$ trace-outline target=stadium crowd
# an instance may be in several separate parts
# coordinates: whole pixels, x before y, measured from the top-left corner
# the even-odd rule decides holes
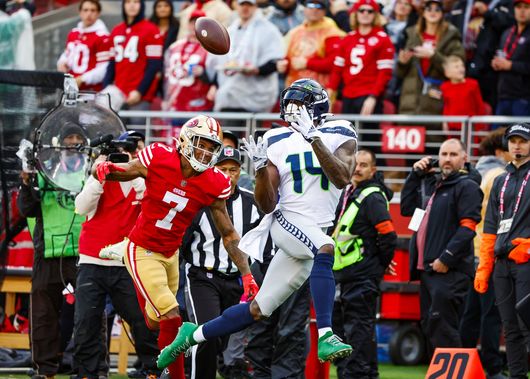
[[[383,4],[372,0],[307,0],[302,4],[294,0],[239,0],[229,3],[219,0],[200,0],[177,9],[172,0],[156,0],[147,20],[144,0],[122,0],[122,22],[109,30],[100,18],[105,11],[98,0],[79,1],[80,22],[69,34],[56,69],[74,76],[80,89],[108,93],[113,109],[242,112],[266,112],[279,110],[284,89],[303,78],[315,79],[326,90],[334,113],[367,115],[389,113],[432,115],[483,115],[530,116],[530,0],[409,0],[398,0]],[[108,377],[103,308],[114,308],[132,326],[139,362],[132,377],[157,378],[165,375],[155,365],[157,353],[174,339],[183,318],[206,323],[237,302],[268,270],[269,261],[257,263],[241,276],[230,248],[222,243],[232,230],[218,233],[214,210],[198,212],[182,243],[180,261],[169,255],[161,262],[166,267],[180,267],[180,275],[168,269],[166,283],[153,283],[154,289],[164,287],[164,297],[180,288],[179,311],[164,319],[154,306],[144,323],[139,312],[146,304],[135,305],[123,293],[143,290],[135,278],[128,277],[123,263],[101,258],[96,251],[127,236],[138,217],[145,186],[140,179],[125,184],[89,179],[75,202],[76,212],[87,216],[82,225],[71,204],[64,208],[54,196],[40,196],[34,192],[52,193],[40,177],[34,182],[24,173],[19,206],[24,216],[37,218],[34,235],[35,255],[31,301],[33,379],[49,379],[57,375],[69,336],[60,336],[63,331],[73,335],[73,376],[80,379]],[[528,332],[514,309],[528,292],[528,211],[530,129],[526,123],[490,133],[481,143],[482,158],[475,170],[470,164],[462,142],[451,137],[461,129],[458,123],[430,124],[429,142],[441,143],[438,168],[429,156],[415,162],[403,188],[401,212],[414,218],[422,210],[411,244],[411,274],[421,282],[422,327],[431,347],[474,347],[481,336],[483,364],[490,379],[506,378],[498,343],[503,326],[510,378],[527,378]],[[335,278],[338,284],[333,330],[354,348],[352,356],[337,361],[340,378],[378,378],[375,325],[379,284],[385,272],[393,272],[392,257],[397,237],[387,208],[392,194],[377,171],[375,150],[359,150],[350,185],[344,190],[336,216],[333,238],[340,249],[335,251]],[[172,377],[215,378],[216,355],[225,352],[219,372],[229,378],[251,377],[247,359],[252,363],[254,377],[304,377],[305,343],[310,293],[307,286],[301,288],[270,316],[278,323],[262,321],[237,338],[221,338],[198,345],[185,366],[182,356],[168,367]],[[230,220],[242,236],[264,217],[248,191],[237,185],[242,171],[238,139],[228,134],[217,165],[231,180],[230,190],[224,189]],[[206,15],[226,25],[232,45],[228,54],[219,57],[208,53],[195,37],[195,20]],[[73,258],[54,258],[52,233],[62,235],[64,225],[49,225],[48,219],[77,221],[67,229],[81,257],[77,269]],[[133,132],[119,137],[136,147],[126,153],[148,166],[152,156],[150,148],[143,150],[143,135]],[[83,143],[83,134],[73,128],[65,128],[60,136],[64,145]],[[61,304],[64,280],[77,289],[75,307]],[[68,328],[58,329],[59,319],[76,307]],[[474,250],[475,228],[484,219],[480,242]],[[172,120],[176,137],[186,120]],[[174,299],[166,300],[164,311],[173,311]],[[7,17],[6,1],[1,2],[0,16]],[[496,181],[487,164],[499,167]],[[128,257],[124,261],[130,273],[136,270]],[[365,123],[362,128],[378,130],[377,123]],[[128,120],[131,125],[142,125],[142,117]],[[265,255],[275,255],[270,243],[264,249]],[[376,143],[381,136],[374,132],[368,140]],[[340,245],[342,235],[354,244]],[[0,19],[0,36],[8,34]],[[137,252],[149,257],[151,248]],[[159,319],[159,325],[149,324],[149,319]]]

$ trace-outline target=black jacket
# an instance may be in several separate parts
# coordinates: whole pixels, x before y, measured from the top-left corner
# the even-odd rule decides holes
[[[523,31],[512,56],[508,58],[512,63],[512,68],[508,71],[500,71],[498,83],[498,97],[500,100],[507,99],[530,99],[530,26],[527,25]],[[512,29],[517,27],[509,27],[502,35],[498,49],[503,49],[507,43],[509,51],[517,33],[512,33]],[[506,40],[511,36],[510,42]]]
[[[518,169],[511,163],[506,167],[506,172],[496,178],[492,187],[485,217],[484,228],[484,233],[497,235],[494,252],[496,257],[506,257],[514,247],[511,242],[514,238],[530,238],[530,183],[528,183],[522,195],[518,210],[514,218],[512,226],[508,233],[497,234],[500,218],[499,210],[500,200],[500,193],[504,183],[507,173],[510,173],[510,178],[507,184],[504,199],[504,205],[505,209],[503,219],[509,219],[513,217],[513,213],[517,197],[523,181],[530,167],[529,161]]]
[[[427,228],[424,256],[424,270],[431,270],[430,264],[438,258],[452,270],[456,270],[474,276],[474,256],[473,239],[476,233],[467,227],[461,226],[460,221],[464,219],[470,219],[478,223],[481,219],[481,206],[483,198],[483,194],[480,188],[480,174],[470,164],[466,164],[465,171],[453,174],[444,180],[438,175],[428,175],[423,177],[413,170],[406,179],[401,195],[401,215],[406,216],[412,216],[416,208],[425,209],[428,200],[434,192],[435,188],[438,187],[432,205]],[[418,257],[416,241],[416,233],[414,233],[410,243],[411,280],[418,279],[417,264]]]
[[[393,258],[395,249],[397,242],[397,235],[395,231],[384,234],[379,234],[375,226],[385,221],[391,220],[390,214],[387,207],[387,200],[390,201],[394,194],[383,182],[376,179],[372,179],[361,183],[349,196],[345,209],[347,209],[353,200],[357,198],[363,189],[370,186],[376,186],[381,188],[385,194],[386,198],[379,192],[372,193],[362,201],[357,216],[349,229],[351,234],[359,235],[363,239],[364,251],[362,260],[335,272],[335,277],[338,282],[347,282],[372,278],[380,279]],[[342,200],[339,204],[343,204]]]

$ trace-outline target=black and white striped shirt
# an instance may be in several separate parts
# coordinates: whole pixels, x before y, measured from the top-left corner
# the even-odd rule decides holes
[[[186,232],[181,246],[180,251],[186,261],[193,266],[217,271],[228,275],[237,273],[238,269],[229,257],[227,252],[223,244],[222,239],[214,224],[209,208],[203,208],[195,217],[192,223]],[[242,236],[258,225],[263,215],[259,211],[255,203],[253,193],[243,188],[236,187],[235,191],[226,202],[227,210],[236,230],[240,236]],[[266,251],[264,255],[270,255],[272,252],[272,242],[270,236],[266,246]]]

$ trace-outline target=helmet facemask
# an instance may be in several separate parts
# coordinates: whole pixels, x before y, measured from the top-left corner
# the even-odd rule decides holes
[[[202,172],[214,166],[221,152],[222,144],[219,134],[221,134],[220,127],[215,119],[205,116],[199,116],[190,120],[182,127],[179,139],[179,149],[182,155],[187,159],[194,170],[198,172]],[[213,128],[209,128],[213,125],[217,125],[219,129]]]
[[[329,110],[329,100],[326,92],[320,88],[320,91],[316,92],[313,90],[303,87],[295,83],[286,89],[281,93],[280,114],[281,118],[288,122],[296,122],[297,117],[300,115],[300,108],[303,104],[305,106],[311,118],[319,123],[324,120]]]

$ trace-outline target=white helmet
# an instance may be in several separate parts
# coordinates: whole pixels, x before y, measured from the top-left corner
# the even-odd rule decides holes
[[[219,122],[210,116],[199,115],[189,120],[183,125],[181,129],[178,143],[178,147],[181,153],[189,162],[194,170],[198,172],[202,172],[209,168],[214,166],[221,151],[222,145],[222,131]],[[214,143],[213,150],[204,145],[204,140]]]

